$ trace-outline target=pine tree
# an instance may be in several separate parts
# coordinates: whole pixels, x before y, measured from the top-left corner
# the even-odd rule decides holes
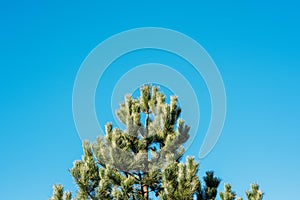
[[[217,189],[219,185],[221,180],[218,178],[214,176],[214,172],[212,171],[208,171],[207,173],[206,171],[206,176],[203,177],[205,184],[204,188],[202,192],[202,199],[207,200],[215,200],[217,195]]]
[[[263,192],[259,190],[259,185],[257,184],[251,184],[251,189],[250,191],[246,191],[246,194],[247,200],[262,200],[263,198]],[[240,197],[236,198],[236,193],[232,191],[231,186],[230,184],[225,184],[224,187],[224,192],[220,192],[220,196],[221,200],[244,200]]]
[[[59,185],[55,185],[53,188],[53,197],[49,199],[52,200],[71,200],[72,196],[70,192],[64,192],[63,186]]]
[[[224,192],[220,192],[220,196],[221,200],[235,200],[236,198],[236,193],[231,190],[231,185],[229,184],[225,184],[224,187]]]
[[[251,190],[247,191],[246,190],[246,195],[248,200],[262,200],[263,198],[263,192],[259,190],[259,185],[257,184],[251,184]]]
[[[171,95],[169,104],[167,103],[165,95],[159,91],[159,87],[152,87],[148,84],[140,88],[140,96],[135,98],[131,95],[126,95],[124,103],[120,104],[120,108],[116,113],[120,121],[126,126],[125,130],[114,128],[111,123],[106,124],[105,129],[106,134],[104,138],[99,137],[95,143],[91,145],[88,141],[83,142],[83,146],[84,154],[81,160],[75,161],[70,172],[74,179],[78,189],[74,198],[78,200],[96,200],[105,199],[128,200],[147,200],[153,197],[166,200],[172,199],[177,200],[191,200],[196,198],[200,200],[214,200],[217,195],[217,188],[221,180],[215,177],[212,171],[206,173],[203,188],[197,175],[199,164],[191,157],[187,157],[185,163],[180,162],[184,153],[184,149],[182,145],[189,137],[190,126],[185,125],[184,119],[180,119],[181,109],[178,105],[178,98]],[[71,200],[71,193],[63,191],[63,187],[59,185],[54,186],[53,197],[49,200]]]

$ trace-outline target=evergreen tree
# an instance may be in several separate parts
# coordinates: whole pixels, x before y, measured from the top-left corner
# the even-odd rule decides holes
[[[263,198],[263,192],[259,190],[259,185],[257,184],[251,184],[251,189],[250,191],[246,191],[246,194],[247,200],[262,200]],[[225,184],[224,187],[224,192],[220,192],[220,196],[221,200],[242,200],[242,198],[240,197],[236,198],[236,193],[232,191],[231,186],[230,184]]]
[[[124,103],[120,104],[120,108],[116,113],[120,121],[126,126],[125,130],[113,127],[111,123],[106,124],[105,129],[106,134],[104,138],[98,138],[94,145],[87,142],[83,142],[84,155],[81,160],[75,161],[70,172],[74,179],[78,189],[74,198],[78,200],[96,200],[105,199],[128,200],[148,200],[152,196],[166,200],[172,199],[177,200],[187,200],[196,198],[202,200],[214,200],[217,195],[217,188],[221,180],[215,177],[212,171],[206,173],[203,189],[197,175],[199,164],[195,162],[194,158],[187,157],[185,163],[180,162],[184,152],[182,144],[186,142],[189,137],[189,126],[185,125],[184,120],[180,118],[181,109],[178,105],[178,99],[174,96],[170,97],[170,103],[166,103],[166,96],[160,92],[158,87],[152,87],[148,84],[140,88],[140,97],[134,98],[130,95],[126,95]],[[63,192],[63,187],[59,185],[54,187],[54,191],[51,200],[71,200],[71,194],[67,192]],[[250,197],[254,193],[249,193]]]
[[[262,200],[263,198],[263,192],[259,190],[259,185],[257,184],[251,184],[251,190],[247,191],[246,190],[246,195],[248,200]]]
[[[206,175],[207,176],[203,177],[205,183],[204,194],[203,192],[204,198],[206,200],[215,200],[215,199],[217,195],[217,189],[219,185],[221,180],[218,178],[214,176],[214,172],[212,171],[208,171],[207,173],[206,171]]]
[[[235,191],[234,193],[231,189],[231,185],[229,184],[225,184],[224,187],[224,192],[220,192],[220,196],[221,200],[235,200],[236,198],[236,196]]]
[[[53,185],[53,197],[49,199],[52,200],[71,200],[72,196],[70,192],[64,192],[63,186],[59,185],[55,185],[54,187]]]

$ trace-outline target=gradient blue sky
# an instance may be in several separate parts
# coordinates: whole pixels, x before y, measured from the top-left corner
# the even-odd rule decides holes
[[[291,0],[283,1],[183,1],[90,1],[84,2],[54,0],[45,2],[37,1],[0,1],[0,90],[1,94],[0,147],[1,153],[0,176],[1,199],[9,200],[28,199],[46,199],[51,197],[53,183],[63,183],[67,189],[75,190],[73,181],[68,171],[75,159],[80,159],[82,154],[81,141],[75,129],[72,114],[72,89],[76,74],[83,60],[94,47],[109,36],[125,30],[138,27],[153,26],[169,28],[185,33],[199,42],[208,52],[214,60],[222,75],[226,89],[228,102],[226,123],[221,137],[216,147],[201,163],[200,176],[207,170],[213,169],[223,182],[230,182],[239,195],[243,195],[250,182],[256,182],[260,184],[267,200],[295,199],[298,193],[300,175],[299,171],[300,167],[300,104],[300,49],[300,3]],[[199,146],[195,145],[187,153],[197,156]]]

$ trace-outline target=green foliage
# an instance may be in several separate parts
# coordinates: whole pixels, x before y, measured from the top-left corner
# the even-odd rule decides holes
[[[205,185],[206,185],[204,189],[204,199],[212,200],[216,200],[215,199],[217,195],[217,189],[219,185],[221,180],[218,178],[214,176],[214,172],[212,171],[208,171],[207,173],[206,171],[206,176],[204,178]]]
[[[70,192],[64,192],[64,190],[63,186],[59,185],[55,185],[54,187],[53,185],[53,196],[49,199],[52,200],[71,200],[72,196]]]
[[[259,185],[257,184],[251,184],[251,190],[247,191],[246,190],[246,195],[248,200],[262,200],[263,198],[263,192],[259,190]]]
[[[149,199],[150,195],[162,199],[187,200],[191,200],[196,198],[202,200],[214,200],[217,195],[217,189],[220,183],[220,179],[214,176],[212,171],[205,173],[203,188],[197,175],[199,164],[195,162],[194,158],[187,157],[185,164],[180,161],[185,151],[182,144],[186,142],[189,137],[188,133],[190,129],[180,117],[181,109],[178,105],[178,99],[174,95],[170,99],[170,104],[166,103],[166,96],[160,92],[158,87],[152,87],[148,84],[140,88],[140,97],[134,98],[129,95],[125,97],[124,103],[120,104],[120,108],[116,113],[120,121],[126,126],[125,130],[113,127],[111,123],[107,123],[105,127],[106,134],[104,138],[98,138],[94,144],[83,142],[84,155],[81,160],[75,161],[70,172],[74,179],[77,186],[77,190],[75,199],[80,200],[116,199],[117,200],[136,200]],[[52,200],[71,200],[71,193],[63,192],[63,187],[59,185],[54,187]],[[233,200],[235,195],[231,190],[231,186],[225,186],[225,191],[221,195],[222,200]],[[256,198],[258,191],[253,190],[247,193],[252,200]]]
[[[175,161],[171,161],[163,170],[162,183],[162,190],[159,195],[160,198],[165,200],[172,199],[187,199],[185,200],[193,199],[194,194],[197,194],[200,188],[200,182],[197,176],[197,173],[199,164],[195,162],[193,158],[188,157],[186,163],[179,163]]]
[[[262,200],[263,198],[263,192],[259,190],[259,185],[257,184],[251,184],[251,189],[250,191],[246,191],[246,194],[247,200]],[[230,184],[225,184],[224,187],[224,192],[220,192],[220,196],[221,200],[242,200],[242,198],[240,197],[236,198],[236,193],[232,191],[231,186]]]
[[[232,191],[231,186],[230,184],[225,184],[224,187],[224,192],[220,192],[220,196],[221,200],[234,200],[236,199],[236,195],[235,192]]]

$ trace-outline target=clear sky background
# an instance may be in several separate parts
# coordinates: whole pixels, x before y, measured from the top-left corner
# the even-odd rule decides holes
[[[51,196],[53,183],[63,183],[67,189],[74,190],[75,186],[68,171],[75,159],[80,159],[82,154],[81,142],[74,125],[72,114],[72,89],[76,74],[83,60],[96,45],[110,36],[125,30],[139,27],[152,26],[174,29],[192,37],[204,47],[215,61],[222,75],[226,89],[228,102],[226,123],[220,139],[213,151],[201,163],[199,176],[203,176],[205,171],[213,169],[222,179],[220,191],[224,182],[230,182],[237,193],[244,196],[244,191],[249,188],[249,183],[256,182],[260,184],[267,200],[295,199],[298,195],[300,174],[300,127],[300,49],[300,5],[296,0],[274,1],[164,1],[54,1],[1,1],[0,6],[0,130],[0,148],[1,152],[0,175],[0,198],[4,200],[33,200],[46,199]],[[200,141],[196,141],[187,153],[197,157]],[[111,81],[107,85],[115,83]]]

